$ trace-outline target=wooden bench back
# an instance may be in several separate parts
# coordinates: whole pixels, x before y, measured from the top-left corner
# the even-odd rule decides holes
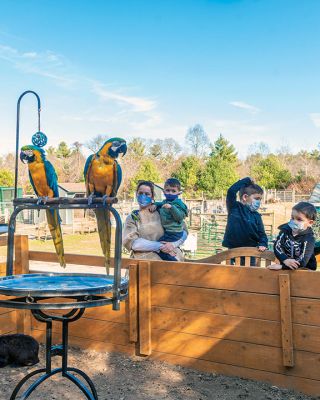
[[[242,247],[240,248],[236,248],[224,251],[217,254],[203,259],[198,260],[196,261],[200,263],[219,264],[225,263],[226,265],[230,265],[233,258],[234,260],[234,265],[240,266],[242,256],[245,260],[244,266],[250,267],[251,256],[255,258],[255,266],[260,267],[263,263],[266,267],[277,260],[273,252],[268,250],[261,252],[256,248],[250,247]]]

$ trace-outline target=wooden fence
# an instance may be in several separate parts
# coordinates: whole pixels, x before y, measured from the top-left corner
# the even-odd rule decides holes
[[[264,268],[252,268],[194,263],[171,263],[159,261],[123,260],[123,268],[129,268],[130,280],[130,296],[117,313],[108,306],[86,311],[82,319],[70,325],[70,344],[89,349],[126,352],[197,369],[265,381],[278,386],[295,389],[311,395],[320,395],[320,273],[307,271],[270,271]],[[16,272],[28,266],[28,259],[42,261],[56,261],[56,256],[51,253],[27,251],[27,241],[22,237],[16,237]],[[26,314],[15,330],[31,334],[39,340],[44,340],[44,327]],[[67,255],[67,263],[103,267],[103,257]],[[7,321],[13,321],[6,331],[15,331],[14,317],[8,317],[12,311],[5,310]],[[59,339],[57,332],[55,339]]]

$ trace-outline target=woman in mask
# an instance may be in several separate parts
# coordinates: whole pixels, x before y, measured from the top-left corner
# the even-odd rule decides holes
[[[161,260],[158,254],[160,251],[171,255],[179,261],[183,261],[183,254],[179,247],[187,239],[187,234],[185,230],[181,239],[175,242],[159,242],[159,239],[165,234],[161,222],[159,212],[151,212],[154,201],[154,186],[152,182],[148,181],[139,181],[136,191],[136,198],[139,205],[139,209],[132,212],[127,218],[125,222],[123,234],[123,244],[126,249],[131,252],[131,258],[147,259],[156,260]]]

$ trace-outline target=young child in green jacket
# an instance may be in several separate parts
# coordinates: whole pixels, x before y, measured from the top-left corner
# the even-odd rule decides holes
[[[164,194],[166,199],[161,202],[156,202],[155,205],[160,215],[162,225],[164,229],[164,235],[158,240],[165,242],[175,242],[182,238],[184,233],[184,220],[188,215],[188,211],[187,207],[179,197],[181,193],[181,185],[179,180],[174,178],[168,178],[164,185]],[[159,254],[162,260],[169,261],[178,261],[175,257],[169,254],[160,251]]]

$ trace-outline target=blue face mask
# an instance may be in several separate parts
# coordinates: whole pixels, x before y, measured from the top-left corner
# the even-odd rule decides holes
[[[296,222],[295,220],[291,219],[288,224],[289,227],[294,231],[300,231],[304,230],[304,226],[303,222]]]
[[[173,201],[177,199],[179,195],[178,194],[164,193],[166,200],[170,202],[171,201]]]
[[[260,208],[261,204],[261,200],[255,199],[253,199],[251,204],[248,204],[248,208],[249,207],[251,211],[256,211]]]
[[[144,194],[141,194],[136,196],[137,200],[137,202],[138,202],[140,206],[145,207],[151,204],[152,203],[152,199],[151,197]]]

